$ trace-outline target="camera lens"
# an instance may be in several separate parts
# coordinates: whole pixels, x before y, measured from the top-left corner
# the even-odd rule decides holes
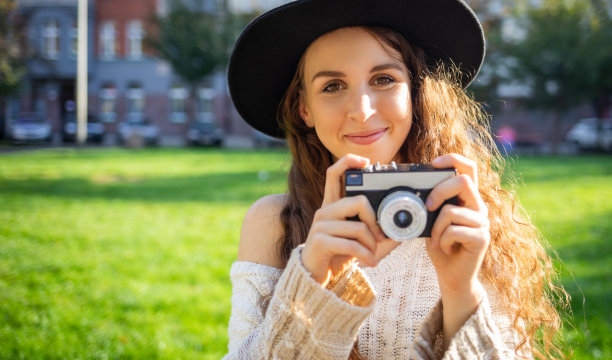
[[[427,218],[427,211],[423,202],[418,195],[409,191],[395,191],[386,196],[381,202],[377,211],[377,220],[386,236],[397,241],[407,241],[415,238],[422,234],[426,226]]]
[[[393,220],[396,226],[400,228],[405,228],[409,226],[412,222],[412,216],[409,212],[405,210],[401,210],[396,213]]]

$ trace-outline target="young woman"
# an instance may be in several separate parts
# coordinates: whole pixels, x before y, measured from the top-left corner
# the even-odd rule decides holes
[[[280,7],[260,16],[242,32],[229,62],[230,93],[239,112],[250,125],[271,136],[286,137],[293,157],[287,194],[271,195],[258,200],[245,215],[238,254],[230,275],[234,285],[228,358],[322,359],[495,358],[530,357],[557,350],[550,341],[560,321],[548,295],[551,263],[539,242],[537,232],[516,214],[517,202],[499,185],[502,163],[487,128],[485,113],[463,90],[478,72],[484,56],[484,39],[478,19],[462,0],[299,0]],[[378,224],[374,210],[364,196],[342,197],[343,172],[377,162],[430,163],[437,168],[455,168],[458,175],[436,185],[425,202],[428,211],[441,210],[429,237],[400,242],[388,239]],[[454,197],[458,198],[456,205],[442,203]],[[358,215],[359,221],[347,220]]]

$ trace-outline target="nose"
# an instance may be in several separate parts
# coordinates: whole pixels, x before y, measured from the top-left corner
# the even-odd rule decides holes
[[[356,89],[352,95],[349,105],[348,113],[348,117],[354,121],[363,122],[367,121],[375,112],[372,95],[368,93],[368,91],[364,89]]]

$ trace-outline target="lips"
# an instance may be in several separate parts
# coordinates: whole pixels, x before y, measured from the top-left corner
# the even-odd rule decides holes
[[[360,145],[368,145],[375,142],[383,136],[387,130],[387,128],[381,128],[355,133],[345,135],[345,138],[351,142]]]

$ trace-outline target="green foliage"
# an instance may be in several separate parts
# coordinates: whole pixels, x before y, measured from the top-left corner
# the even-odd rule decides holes
[[[501,26],[505,14],[490,14],[488,10],[489,6],[489,0],[467,0],[468,5],[473,9],[475,13],[480,15],[479,18],[485,34],[487,47],[484,62],[479,73],[470,86],[469,91],[474,94],[474,98],[480,101],[488,101],[488,106],[492,106],[498,103],[489,101],[496,98],[497,98],[497,89],[502,79],[495,75],[495,70],[498,66],[503,55],[498,48],[498,44],[500,44]],[[508,0],[498,0],[504,2],[508,2]]]
[[[0,155],[0,359],[220,359],[226,351],[231,288],[229,269],[236,256],[242,217],[252,202],[263,195],[285,191],[289,156],[285,151],[258,152],[170,149],[155,149],[136,151],[102,149],[98,150],[51,150]],[[611,226],[612,202],[612,163],[609,157],[554,158],[518,158],[514,167],[527,186],[519,188],[520,198],[548,240],[560,255],[563,283],[572,295],[573,320],[566,316],[566,326],[563,333],[579,359],[612,358],[612,319],[609,311],[612,270]]]
[[[13,0],[0,0],[0,19],[3,19],[0,23],[0,96],[7,96],[15,94],[20,89],[20,81],[25,73],[25,68],[23,65],[23,60],[21,54],[21,48],[18,40],[20,36],[19,30],[15,25],[15,16],[16,2]]]
[[[244,15],[233,15],[226,9],[227,1],[217,2],[216,9],[208,9],[205,4],[211,4],[202,0],[172,0],[168,2],[169,10],[165,16],[154,16],[153,22],[155,29],[147,34],[145,41],[148,46],[155,50],[160,57],[168,61],[174,70],[183,80],[192,85],[196,85],[214,71],[226,65],[228,57],[236,37],[236,28],[242,28],[252,16]]]
[[[510,70],[506,80],[517,80],[532,86],[533,92],[531,97],[525,100],[530,105],[547,109],[562,110],[574,105],[586,102],[594,104],[610,98],[612,94],[612,52],[610,52],[610,38],[612,34],[612,20],[605,4],[600,0],[585,1],[581,0],[543,0],[538,6],[525,1],[517,8],[518,26],[524,30],[526,36],[518,42],[514,39],[499,39],[503,42],[499,47],[503,54],[509,58],[506,64]]]
[[[239,32],[256,14],[233,14],[227,9],[228,1],[224,0],[213,2],[202,0],[168,0],[169,11],[165,16],[153,16],[152,21],[153,27],[147,34],[144,41],[146,47],[153,49],[156,54],[170,64],[174,72],[188,85],[191,99],[195,99],[197,86],[208,76],[226,66],[229,56]],[[192,107],[187,111],[192,119],[195,115],[195,101],[187,103]]]
[[[157,51],[158,55],[169,62],[176,73],[190,84],[196,84],[212,72],[223,61],[224,55],[218,34],[220,26],[218,17],[214,14],[203,11],[203,1],[198,1],[192,5],[180,0],[169,1],[169,12],[165,17],[154,17],[154,24],[158,26],[156,30],[157,36],[151,34],[147,39],[147,44]]]
[[[25,67],[19,62],[17,60],[3,57],[0,57],[0,95],[5,96],[12,95],[16,93],[19,89],[21,85],[21,79],[25,73]]]
[[[612,37],[612,17],[604,0],[591,0],[593,7],[593,15],[590,19],[591,35],[585,40],[584,67],[585,70],[582,77],[578,77],[578,82],[587,99],[590,99],[598,116],[603,117],[606,110],[610,105],[610,98],[612,95],[612,51],[610,51],[610,40]]]

